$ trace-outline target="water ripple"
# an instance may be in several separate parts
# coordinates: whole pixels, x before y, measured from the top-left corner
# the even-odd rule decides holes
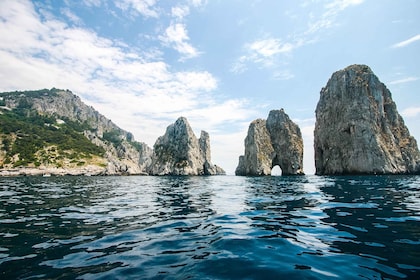
[[[420,180],[418,176],[331,177],[311,176],[287,177],[250,177],[217,176],[211,177],[40,177],[0,178],[0,273],[2,279],[64,278],[93,279],[245,279],[326,279],[335,278],[352,279],[356,278],[375,279],[415,279],[420,273],[420,225],[420,197],[418,192]]]

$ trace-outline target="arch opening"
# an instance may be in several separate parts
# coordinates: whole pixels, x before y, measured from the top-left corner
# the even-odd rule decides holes
[[[282,170],[279,165],[274,165],[272,168],[271,172],[271,176],[281,176],[282,174]]]

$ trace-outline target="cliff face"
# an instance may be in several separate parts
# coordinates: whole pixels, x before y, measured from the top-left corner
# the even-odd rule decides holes
[[[410,134],[391,97],[390,91],[379,80],[368,66],[362,65],[353,65],[342,70],[335,72],[329,80],[326,86],[321,90],[320,97],[316,110],[315,143],[314,141],[316,174],[385,174],[420,173],[420,155],[416,141]]]
[[[175,123],[168,126],[164,135],[158,138],[154,146],[152,159],[152,163],[149,169],[150,175],[209,175],[226,174],[221,168],[211,163],[210,148],[210,143],[209,136],[207,132],[202,131],[200,139],[196,138],[186,118],[180,117]]]
[[[269,132],[272,144],[275,152],[275,156],[273,160],[273,166],[278,165],[282,168],[282,173],[286,175],[296,175],[303,174],[303,141],[300,129],[288,116],[283,110],[272,110],[269,114],[266,126]]]
[[[0,93],[0,175],[41,175],[47,173],[59,175],[132,175],[136,174],[149,175],[208,175],[225,174],[224,170],[211,163],[210,139],[208,132],[202,131],[200,139],[196,138],[186,119],[181,118],[167,128],[165,135],[159,138],[156,142],[154,151],[144,143],[134,141],[133,135],[117,126],[111,121],[83,102],[78,97],[67,90],[52,89],[35,91]]]
[[[239,163],[235,173],[237,175],[249,175],[253,176],[270,175],[273,167],[277,165],[281,167],[282,175],[298,175],[303,174],[303,141],[299,127],[291,120],[282,108],[281,110],[271,110],[267,120],[259,119],[255,120],[250,124],[247,135],[245,139],[245,154],[239,158]]]
[[[3,169],[12,169],[16,167],[24,167],[34,169],[19,172],[37,173],[37,169],[44,173],[70,174],[107,175],[136,174],[146,174],[146,168],[151,162],[152,150],[146,144],[134,141],[132,134],[123,130],[92,108],[83,103],[80,98],[68,91],[53,89],[36,91],[1,93],[2,110],[7,114],[15,113],[13,122],[21,121],[21,125],[34,120],[38,123],[37,131],[30,129],[22,135],[22,129],[18,128],[14,131],[3,131],[8,133],[0,133],[0,147],[3,151],[0,155],[0,162]],[[24,139],[26,133],[37,133],[33,139],[28,138],[24,147],[20,147],[16,141]],[[92,146],[93,151],[78,151],[78,145]],[[73,133],[75,138],[73,142],[69,142],[64,138],[70,138],[69,131]],[[4,122],[11,121],[4,114]],[[86,137],[89,141],[84,144],[76,141],[86,141]],[[40,140],[35,138],[45,138]]]
[[[270,175],[273,164],[274,151],[269,133],[266,126],[266,120],[260,119],[252,121],[248,129],[248,132],[244,142],[245,146],[245,154],[240,157],[238,166],[235,171],[235,174],[243,176],[249,175],[253,176]]]

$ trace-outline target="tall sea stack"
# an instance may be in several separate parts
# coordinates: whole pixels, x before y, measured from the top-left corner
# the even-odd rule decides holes
[[[390,91],[379,80],[369,67],[365,65],[351,65],[345,69],[335,72],[329,80],[326,86],[321,90],[320,97],[316,110],[316,122],[314,134],[315,161],[316,175],[361,174],[397,174],[420,173],[420,155],[416,141],[410,134],[392,99]]]
[[[303,139],[299,128],[289,117],[282,108],[281,110],[271,110],[267,120],[259,119],[255,120],[250,124],[247,135],[245,139],[245,154],[239,157],[239,163],[234,174],[245,176],[255,176],[270,175],[273,167],[277,165],[282,169],[282,175],[303,175]]]
[[[154,175],[222,175],[226,172],[221,168],[211,163],[209,134],[202,130],[200,139],[197,139],[186,118],[180,116],[175,123],[168,126],[164,135],[158,138],[154,145],[152,163],[150,167],[149,174]]]

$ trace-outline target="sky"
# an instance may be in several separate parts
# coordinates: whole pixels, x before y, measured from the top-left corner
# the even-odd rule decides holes
[[[244,153],[244,142],[250,122],[258,118],[266,119],[270,110],[283,108],[292,120],[299,125],[304,141],[304,170],[306,174],[314,174],[313,132],[315,123],[315,110],[321,90],[334,72],[353,64],[367,64],[390,90],[397,107],[412,135],[420,142],[420,1],[412,0],[300,0],[181,0],[177,1],[159,0],[44,0],[0,0],[0,91],[31,90],[50,88],[68,89],[122,128],[133,133],[137,141],[146,142],[151,148],[158,137],[164,134],[167,126],[181,116],[186,117],[198,138],[202,129],[210,133],[212,162],[224,168],[228,174],[234,174],[240,155]]]

